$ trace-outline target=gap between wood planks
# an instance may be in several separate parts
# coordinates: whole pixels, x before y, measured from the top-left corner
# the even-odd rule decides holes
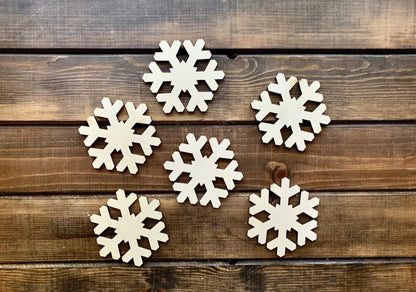
[[[16,263],[0,264],[0,269],[16,269],[20,270],[25,269],[38,269],[61,268],[96,268],[119,267],[137,269],[144,268],[163,267],[193,267],[216,266],[282,266],[305,265],[344,265],[367,264],[416,264],[416,258],[408,257],[402,257],[398,258],[362,258],[358,259],[352,258],[341,258],[333,259],[329,258],[323,259],[286,259],[266,260],[258,259],[236,260],[232,259],[228,260],[191,260],[157,261],[147,261],[139,268],[136,267],[131,264],[126,264],[118,261],[98,262],[62,262]]]
[[[343,55],[347,56],[360,55],[411,55],[416,53],[416,49],[409,48],[401,49],[314,49],[307,48],[303,49],[299,48],[287,49],[264,49],[260,48],[256,49],[221,49],[211,48],[207,46],[206,49],[210,50],[213,55],[225,55],[230,59],[235,59],[242,55],[294,55],[317,55],[321,54],[330,55]],[[158,46],[152,49],[133,49],[129,48],[115,49],[96,49],[92,48],[76,49],[52,48],[37,49],[35,48],[0,48],[0,54],[21,54],[25,55],[30,54],[44,55],[51,54],[90,55],[89,54],[97,55],[112,54],[116,55],[125,54],[153,54],[161,49]],[[178,53],[184,53],[183,48]]]
[[[0,197],[0,201],[5,200],[42,199],[106,199],[111,198],[108,196],[115,196],[115,190],[107,192],[103,191],[97,192],[70,192],[38,193],[34,194],[30,193],[19,193],[18,195],[3,193]],[[412,196],[416,195],[412,190],[396,190],[392,191],[380,190],[359,191],[355,190],[350,191],[346,190],[341,191],[339,190],[327,190],[322,192],[318,191],[308,191],[311,197],[317,196],[322,197],[335,196],[339,197],[344,196],[367,196],[371,195],[386,196]],[[158,192],[134,190],[124,190],[128,193],[133,192],[140,195],[150,196],[157,199],[164,198],[170,198],[175,197],[179,194],[176,192]],[[238,197],[247,197],[254,192],[260,192],[259,188],[251,191],[229,191],[229,196]],[[197,194],[202,194],[202,192],[197,192]]]

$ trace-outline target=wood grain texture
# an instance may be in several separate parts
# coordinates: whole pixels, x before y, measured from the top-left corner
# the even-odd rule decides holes
[[[156,48],[160,40],[191,39],[204,38],[210,48],[313,48],[358,48],[416,48],[414,19],[415,11],[414,1],[408,0],[396,1],[392,0],[338,1],[323,0],[303,1],[231,1],[135,1],[131,0],[105,1],[98,0],[85,2],[80,0],[68,2],[39,0],[25,1],[3,0],[0,6],[0,36],[1,48]]]
[[[145,84],[141,79],[144,73],[149,72],[148,65],[154,57],[149,55],[0,55],[0,122],[40,122],[44,123],[84,121],[91,115],[96,107],[101,107],[101,99],[106,96],[113,100],[117,99],[147,104],[149,113],[155,122],[168,123],[182,121],[225,122],[255,122],[255,112],[250,105],[270,83],[275,82],[276,73],[284,72],[287,78],[295,75],[298,79],[305,78],[310,82],[317,80],[322,84],[319,92],[323,94],[328,114],[333,121],[416,120],[416,57],[412,55],[381,56],[313,55],[309,56],[293,55],[240,56],[236,59],[230,59],[225,56],[213,56],[219,64],[218,68],[225,72],[225,79],[219,82],[219,89],[215,92],[213,101],[209,102],[207,112],[163,114],[162,105],[157,102],[154,94],[150,93],[150,84]]]
[[[48,267],[49,266],[14,268],[0,268],[0,290],[5,291],[27,292],[44,291],[114,291],[114,287],[122,291],[148,292],[155,291],[245,291],[249,292],[258,291],[369,291],[383,291],[387,290],[396,291],[411,291],[416,289],[415,275],[416,271],[416,265],[413,261],[399,263],[391,262],[376,262],[356,261],[348,263],[339,263],[335,262],[327,263],[296,263],[279,265],[279,261],[270,265],[254,265],[232,266],[226,265],[204,266],[189,266],[144,268],[112,266],[88,266],[74,267],[70,266]]]
[[[317,240],[297,249],[292,253],[287,251],[285,258],[311,258],[410,257],[416,256],[416,211],[416,192],[400,193],[312,193],[311,197],[317,196],[320,200],[318,222],[318,227],[314,230],[317,234]],[[115,194],[97,197],[80,196],[68,198],[64,196],[54,197],[17,197],[0,199],[0,222],[2,229],[0,236],[0,263],[27,262],[98,261],[111,260],[111,257],[101,258],[98,253],[100,248],[96,243],[96,237],[93,232],[94,224],[90,222],[89,216],[97,212]],[[224,200],[220,209],[214,210],[210,207],[177,203],[175,194],[153,195],[145,195],[151,199],[156,198],[160,200],[160,207],[166,227],[165,231],[169,236],[169,242],[160,244],[160,248],[146,262],[163,259],[173,260],[210,259],[252,259],[267,258],[279,261],[275,251],[270,251],[263,245],[259,245],[256,239],[247,238],[249,211],[251,204],[248,199],[249,193],[233,193]],[[138,212],[139,208],[136,202],[131,211]]]
[[[194,133],[196,137],[203,135],[210,137],[217,137],[220,141],[227,137],[231,142],[230,149],[234,151],[236,160],[239,164],[238,170],[245,176],[241,182],[236,182],[236,190],[256,190],[270,184],[272,180],[267,164],[272,161],[283,163],[287,166],[292,182],[308,190],[400,190],[416,188],[416,126],[327,126],[303,152],[260,142],[262,134],[255,125],[215,126],[196,125],[190,126],[170,126],[158,125],[156,135],[162,139],[161,146],[154,148],[154,152],[140,168],[138,174],[132,175],[127,172],[108,171],[104,168],[97,170],[92,167],[93,158],[88,156],[87,149],[83,143],[84,137],[78,133],[78,127],[66,126],[57,127],[35,126],[28,127],[12,126],[0,127],[0,189],[0,193],[87,192],[112,192],[121,187],[131,190],[150,191],[172,191],[172,185],[168,178],[169,172],[163,169],[164,162],[171,159],[172,154],[185,139],[186,133]]]

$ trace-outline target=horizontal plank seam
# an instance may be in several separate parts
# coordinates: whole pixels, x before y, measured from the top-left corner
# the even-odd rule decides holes
[[[61,193],[56,193],[46,194],[42,193],[36,194],[33,193],[29,194],[24,193],[16,195],[11,194],[9,195],[0,195],[0,200],[23,200],[38,199],[36,200],[45,199],[103,199],[116,194],[113,192],[109,192],[89,193],[85,192],[81,193],[76,193],[72,192],[67,194]],[[311,196],[327,197],[330,196],[339,197],[344,196],[348,197],[355,196],[416,196],[416,191],[403,190],[401,191],[394,190],[390,191],[383,190],[383,191],[342,191],[339,190],[335,191],[308,191]],[[177,192],[143,192],[132,190],[126,190],[126,192],[133,192],[137,194],[159,198],[172,198],[177,196]],[[236,197],[247,197],[254,191],[230,191],[229,196]],[[204,192],[197,192],[197,194],[201,194]]]
[[[18,193],[14,192],[13,194],[4,193],[0,193],[0,200],[13,200],[46,199],[98,199],[107,198],[110,196],[115,195],[115,191],[107,192],[102,191],[97,193],[91,192],[70,192],[66,193],[62,192],[58,193],[57,192],[47,193]],[[416,190],[399,190],[395,189],[390,191],[382,190],[350,190],[352,191],[341,190],[327,191],[329,190],[318,191],[320,190],[309,191],[310,196],[321,196],[319,197],[335,196],[339,197],[344,196],[348,197],[355,196],[416,196]],[[176,192],[141,191],[125,189],[126,192],[133,192],[140,195],[157,197],[158,198],[172,198],[177,196]],[[259,192],[260,188],[254,190],[236,191],[230,191],[229,196],[236,197],[245,197],[254,192]],[[197,194],[203,194],[203,192],[197,192]]]
[[[416,54],[416,48],[403,48],[397,49],[393,48],[381,49],[347,49],[349,48],[333,49],[305,48],[289,48],[281,49],[277,48],[273,49],[255,48],[247,49],[235,48],[231,49],[217,48],[211,48],[207,45],[206,49],[209,49],[213,55],[225,55],[230,59],[234,59],[241,55],[251,55],[255,54],[266,55],[276,55],[274,54],[285,55],[299,54],[306,55],[318,55],[322,54],[331,55],[406,55]],[[93,54],[101,55],[106,54],[153,54],[157,51],[161,51],[159,47],[153,48],[101,48],[33,48],[0,48],[0,54],[37,54],[39,55],[52,54],[90,55]]]
[[[331,127],[379,127],[416,126],[416,115],[414,120],[397,120],[393,121],[389,120],[380,120],[376,121],[372,120],[366,121],[349,121],[341,120],[331,121],[331,124],[325,126],[326,128]],[[152,121],[152,125],[157,126],[175,126],[179,127],[188,126],[228,126],[245,127],[257,126],[259,122],[253,121],[232,121],[228,122],[212,121],[174,121]],[[23,127],[42,128],[59,127],[63,128],[78,127],[86,124],[87,116],[84,121],[67,121],[63,122],[55,121],[47,122],[43,121],[13,122],[0,120],[0,127]],[[104,127],[105,123],[99,121],[98,124]]]
[[[352,258],[326,259],[296,259],[256,260],[243,260],[213,261],[209,260],[203,261],[153,261],[144,263],[142,267],[146,268],[157,267],[176,267],[221,266],[281,266],[304,265],[343,265],[366,264],[370,265],[385,264],[416,264],[416,258],[362,258],[358,259]],[[60,268],[98,268],[117,267],[138,269],[132,265],[128,265],[113,261],[109,262],[72,262],[24,263],[0,264],[0,270],[5,269],[37,269]]]

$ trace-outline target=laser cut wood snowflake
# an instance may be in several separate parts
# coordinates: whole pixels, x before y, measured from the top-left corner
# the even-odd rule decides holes
[[[196,140],[194,134],[190,133],[186,138],[188,143],[183,143],[179,146],[179,150],[184,153],[192,154],[193,160],[190,165],[184,162],[179,151],[172,154],[173,161],[167,161],[164,165],[165,169],[172,171],[169,176],[170,181],[175,181],[182,173],[188,173],[190,178],[188,183],[174,182],[173,189],[179,192],[177,199],[178,203],[183,203],[188,198],[191,204],[196,204],[198,200],[195,189],[198,185],[205,186],[206,190],[200,201],[201,205],[206,206],[210,201],[214,208],[219,208],[221,204],[219,199],[228,197],[228,190],[232,190],[235,187],[234,180],[240,181],[243,177],[242,173],[236,170],[238,164],[236,160],[231,160],[225,169],[218,168],[217,160],[222,159],[233,159],[234,155],[233,151],[227,149],[231,143],[228,139],[224,139],[220,144],[216,138],[210,138],[209,142],[212,152],[210,156],[203,156],[201,150],[207,142],[207,138],[203,135]],[[223,178],[227,189],[216,188],[213,183],[218,178]]]
[[[98,169],[104,164],[107,170],[112,170],[115,166],[111,155],[115,151],[121,151],[123,157],[117,165],[116,170],[122,173],[127,167],[131,174],[136,174],[138,169],[136,164],[143,164],[146,160],[145,156],[152,155],[152,150],[151,146],[159,146],[161,142],[159,138],[152,135],[156,132],[154,126],[148,126],[142,134],[136,134],[133,128],[136,124],[150,125],[152,119],[144,114],[147,110],[146,104],[140,104],[136,109],[132,102],[127,102],[125,106],[129,117],[127,121],[119,121],[117,115],[123,106],[123,102],[118,100],[112,104],[109,98],[103,98],[102,101],[103,108],[96,108],[94,111],[95,116],[108,119],[109,124],[106,129],[100,128],[94,116],[90,116],[87,120],[88,126],[80,126],[79,133],[87,136],[84,141],[85,146],[90,147],[94,144],[97,139],[101,138],[105,139],[106,145],[104,149],[96,148],[89,148],[88,153],[91,157],[96,157],[93,163],[93,167]],[[136,142],[142,148],[144,155],[136,154],[132,153],[131,148]]]
[[[179,112],[184,112],[184,106],[179,97],[181,92],[190,93],[190,99],[186,108],[188,112],[193,112],[197,106],[201,112],[206,112],[208,108],[206,101],[212,100],[213,94],[211,91],[216,91],[218,87],[216,80],[220,80],[224,78],[224,71],[216,71],[217,63],[215,60],[210,60],[204,71],[198,71],[196,65],[197,61],[204,60],[209,60],[211,56],[210,50],[202,50],[205,44],[202,39],[198,39],[194,46],[189,40],[185,40],[183,44],[186,51],[189,56],[186,61],[180,61],[177,56],[181,45],[180,41],[174,41],[171,46],[165,41],[161,41],[159,45],[162,51],[154,54],[155,61],[168,61],[171,67],[169,72],[163,72],[156,62],[151,62],[148,67],[152,73],[147,73],[143,75],[144,82],[152,82],[150,89],[152,93],[157,93],[164,82],[169,82],[173,87],[170,93],[158,93],[156,97],[157,101],[164,103],[163,112],[170,113],[174,107]],[[211,90],[210,92],[199,91],[196,86],[201,81],[205,81]]]
[[[112,258],[117,260],[121,257],[119,247],[123,241],[129,245],[129,249],[122,257],[122,261],[127,263],[133,259],[135,265],[140,267],[143,263],[142,257],[149,258],[153,252],[159,249],[159,242],[167,242],[169,238],[167,234],[160,232],[165,228],[165,224],[161,221],[162,217],[162,213],[156,210],[160,204],[159,200],[155,199],[148,203],[147,197],[141,196],[139,199],[140,211],[137,215],[130,213],[130,207],[137,201],[137,195],[133,193],[126,197],[124,190],[120,189],[116,193],[118,199],[109,199],[107,203],[108,207],[103,205],[100,209],[100,215],[94,214],[90,216],[90,221],[98,225],[94,228],[95,235],[99,235],[97,239],[97,243],[103,246],[99,253],[101,257],[105,257],[110,253]],[[148,218],[160,221],[150,229],[146,228],[144,221]],[[121,216],[116,219],[111,218],[108,206],[120,211]],[[114,237],[109,238],[101,235],[107,229],[114,229]],[[150,249],[138,245],[142,239],[146,237],[150,245]]]
[[[266,245],[269,250],[277,249],[277,255],[280,257],[284,256],[286,249],[293,251],[296,249],[296,244],[287,237],[287,233],[293,229],[297,234],[297,244],[302,247],[305,243],[306,239],[312,241],[316,240],[316,233],[312,231],[317,225],[317,220],[310,220],[303,224],[299,222],[299,215],[305,214],[312,218],[317,218],[319,212],[313,208],[319,204],[319,199],[315,197],[310,200],[308,191],[302,191],[300,194],[300,203],[296,206],[289,205],[289,199],[300,192],[300,188],[296,185],[289,187],[290,181],[288,178],[282,178],[280,187],[276,184],[271,185],[270,190],[266,189],[261,189],[261,197],[251,193],[249,200],[254,204],[249,210],[250,215],[254,215],[249,218],[249,224],[253,227],[247,232],[248,237],[253,238],[258,236],[258,243],[262,244],[266,244],[267,236],[268,231],[272,230],[276,231],[277,235],[274,239],[270,240]],[[253,216],[264,211],[268,214],[268,218],[264,223]],[[278,196],[281,202],[274,204],[270,204],[270,192]]]
[[[299,82],[301,93],[298,99],[290,96],[290,91],[297,82],[297,77],[290,77],[287,81],[283,73],[280,73],[276,76],[277,84],[273,83],[269,84],[268,91],[263,91],[260,96],[261,100],[256,100],[251,103],[252,108],[259,111],[256,115],[256,120],[261,122],[259,125],[259,129],[265,133],[262,138],[263,143],[269,143],[273,138],[275,145],[281,145],[283,142],[281,131],[283,127],[290,128],[292,133],[285,142],[285,147],[291,148],[295,143],[299,151],[304,151],[306,147],[305,142],[314,140],[314,133],[317,134],[321,132],[321,124],[329,124],[330,120],[329,116],[323,114],[326,109],[325,104],[321,104],[312,112],[306,110],[305,104],[309,101],[318,102],[322,102],[323,98],[322,94],[315,92],[320,88],[320,83],[316,80],[309,86],[306,79],[301,79]],[[269,91],[280,95],[282,99],[278,105],[271,102]],[[303,121],[309,121],[312,127],[313,133],[301,129],[301,125]],[[261,121],[269,114],[274,114],[277,120],[273,123],[263,122]]]

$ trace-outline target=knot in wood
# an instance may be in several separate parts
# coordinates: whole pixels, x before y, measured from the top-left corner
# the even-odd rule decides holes
[[[266,164],[266,169],[270,171],[271,177],[274,183],[280,185],[281,179],[289,176],[288,170],[285,164],[283,163],[282,163],[271,161]]]

